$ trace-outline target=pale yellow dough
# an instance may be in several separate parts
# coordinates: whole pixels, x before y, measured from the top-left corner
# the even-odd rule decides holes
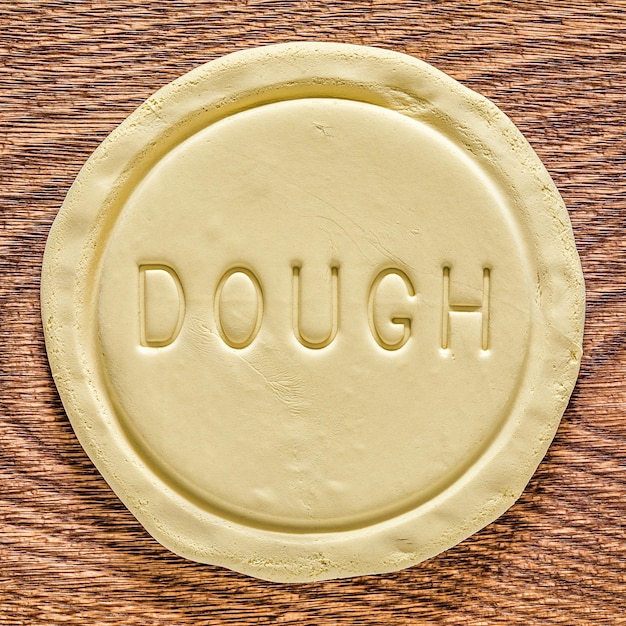
[[[546,170],[516,128],[493,104],[426,64],[401,54],[359,46],[299,43],[240,52],[202,66],[159,91],[126,120],[96,151],[78,176],[50,233],[42,276],[42,314],[52,372],[78,439],[112,488],[155,539],[180,555],[274,581],[307,581],[392,571],[413,565],[458,543],[502,514],[521,493],[547,449],[572,391],[580,364],[585,290],[567,212]]]

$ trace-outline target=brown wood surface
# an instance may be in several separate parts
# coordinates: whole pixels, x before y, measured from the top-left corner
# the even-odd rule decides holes
[[[626,3],[561,0],[521,2],[416,2],[396,0],[313,2],[271,0],[187,2],[178,1],[38,2],[0,1],[0,386],[0,624],[361,624],[626,624],[626,349]],[[425,60],[491,99],[512,118],[544,161],[569,209],[585,273],[588,297],[585,351],[580,378],[553,445],[521,499],[495,523],[441,556],[396,574],[299,585],[270,584],[219,568],[185,561],[158,545],[115,497],[77,442],[59,399],[48,368],[39,315],[40,266],[47,233],[69,187],[87,157],[116,125],[156,89],[196,66],[225,53],[251,46],[293,40],[324,40],[373,45],[405,52]]]

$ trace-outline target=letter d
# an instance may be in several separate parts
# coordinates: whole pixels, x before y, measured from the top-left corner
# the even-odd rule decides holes
[[[162,347],[170,345],[177,338],[182,326],[185,308],[184,294],[180,280],[172,268],[163,264],[139,265],[139,293],[140,335],[141,345],[151,347]]]

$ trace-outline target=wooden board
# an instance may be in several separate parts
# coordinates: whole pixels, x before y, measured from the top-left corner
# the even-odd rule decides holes
[[[272,0],[186,2],[182,1],[35,2],[0,2],[0,480],[0,624],[7,624],[357,624],[626,624],[626,182],[626,1],[474,2],[349,1],[319,2]],[[111,492],[77,442],[58,397],[47,363],[38,308],[40,266],[47,233],[68,189],[85,160],[110,131],[154,91],[193,67],[226,53],[251,46],[293,40],[322,40],[366,44],[402,51],[423,59],[494,101],[519,126],[552,175],[569,209],[586,277],[588,300],[585,351],[580,378],[554,443],[521,499],[499,520],[455,548],[427,562],[395,574],[300,585],[269,584],[219,568],[184,561],[155,543]]]

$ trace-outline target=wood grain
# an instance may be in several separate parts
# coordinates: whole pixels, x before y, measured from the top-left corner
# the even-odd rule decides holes
[[[585,1],[473,2],[348,1],[150,2],[144,0],[97,2],[17,2],[0,2],[1,221],[0,226],[0,624],[387,624],[626,624],[626,382],[626,3]],[[580,378],[556,438],[540,468],[517,504],[495,523],[443,555],[397,574],[300,585],[272,584],[178,558],[153,541],[109,489],[76,441],[50,376],[42,336],[38,298],[40,266],[47,233],[69,186],[88,156],[115,126],[156,89],[196,66],[225,53],[251,46],[293,40],[324,40],[366,44],[402,51],[423,59],[496,102],[522,130],[550,171],[569,209],[585,273],[588,297],[585,353]]]

